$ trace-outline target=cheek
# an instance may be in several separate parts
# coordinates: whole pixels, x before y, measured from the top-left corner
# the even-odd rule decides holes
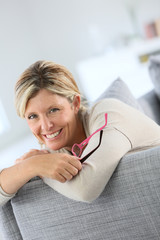
[[[61,119],[59,122],[60,123],[64,126],[68,126],[69,124],[70,128],[73,124],[74,122],[74,117],[71,115],[67,115],[62,118]]]
[[[70,117],[71,117],[69,113],[70,112],[65,112],[59,115],[59,116],[52,119],[53,121],[51,122],[53,122],[55,126],[64,126],[69,123],[67,122],[70,122]]]
[[[30,121],[27,121],[27,123],[32,133],[37,134],[38,134],[39,130],[39,128],[37,124]]]

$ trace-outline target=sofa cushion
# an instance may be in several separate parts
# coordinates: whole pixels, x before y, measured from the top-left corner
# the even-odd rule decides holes
[[[112,83],[111,84],[100,96],[96,101],[99,101],[100,99],[107,98],[115,98],[137,109],[143,112],[143,110],[138,102],[135,98],[126,84],[121,78],[118,78]]]
[[[9,200],[4,206],[0,206],[0,234],[2,234],[2,239],[13,240],[23,240],[22,236],[21,235],[20,230],[17,224],[15,216],[12,208],[11,203]],[[1,240],[1,235],[0,238]]]
[[[141,105],[144,110],[145,114],[153,120],[158,124],[160,125],[160,101],[155,92],[154,89],[152,90],[139,98],[138,101],[140,105]]]
[[[99,239],[114,240],[142,239],[149,240],[158,239],[160,235],[160,230],[159,226],[160,218],[159,206],[160,192],[159,172],[160,170],[160,146],[152,149],[131,154],[126,155],[118,166],[112,177],[100,197],[91,204],[74,201],[65,197],[52,189],[44,183],[41,179],[37,179],[28,183],[21,188],[16,196],[11,201],[16,220],[20,230],[23,240],[29,240],[33,239],[46,240],[50,239],[55,240],[67,240],[65,239],[76,240],[88,239],[95,240]],[[13,238],[14,240],[19,238]]]
[[[160,55],[153,55],[155,56],[151,56],[149,60],[149,73],[154,86],[154,89],[159,99],[160,99]]]

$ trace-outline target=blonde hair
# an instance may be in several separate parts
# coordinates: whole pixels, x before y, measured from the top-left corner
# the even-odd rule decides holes
[[[81,96],[80,92],[76,83],[72,75],[68,70],[68,69],[63,66],[50,61],[37,61],[24,71],[17,82],[15,86],[15,105],[17,113],[20,117],[24,118],[25,114],[26,107],[28,100],[36,95],[41,89],[45,89],[62,96],[67,98],[69,102],[73,101],[75,95],[77,95]],[[81,102],[79,113],[81,113],[86,110],[86,104]]]

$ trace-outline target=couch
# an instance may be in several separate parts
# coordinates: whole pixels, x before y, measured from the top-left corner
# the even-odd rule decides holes
[[[125,155],[120,162],[100,197],[91,203],[85,203],[76,201],[69,199],[58,193],[45,184],[41,179],[37,177],[31,180],[21,188],[13,199],[0,208],[0,228],[3,235],[3,239],[10,240],[31,240],[35,239],[40,240],[126,240],[156,240],[160,239],[160,147],[155,147],[147,150]],[[110,97],[117,98],[145,113],[160,125],[160,93],[156,89],[160,84],[160,58],[150,58],[149,70],[153,83],[156,87],[139,99],[135,99],[125,83],[120,79],[115,80],[111,85],[99,98]]]

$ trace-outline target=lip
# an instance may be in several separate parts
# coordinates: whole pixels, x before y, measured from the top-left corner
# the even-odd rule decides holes
[[[62,130],[64,129],[60,129],[56,131],[51,133],[43,134],[42,134],[44,138],[48,141],[51,141],[56,139],[59,138],[62,133]],[[57,133],[55,132],[59,132],[60,130],[60,133],[56,136],[52,138],[48,138],[47,135],[51,135]]]

